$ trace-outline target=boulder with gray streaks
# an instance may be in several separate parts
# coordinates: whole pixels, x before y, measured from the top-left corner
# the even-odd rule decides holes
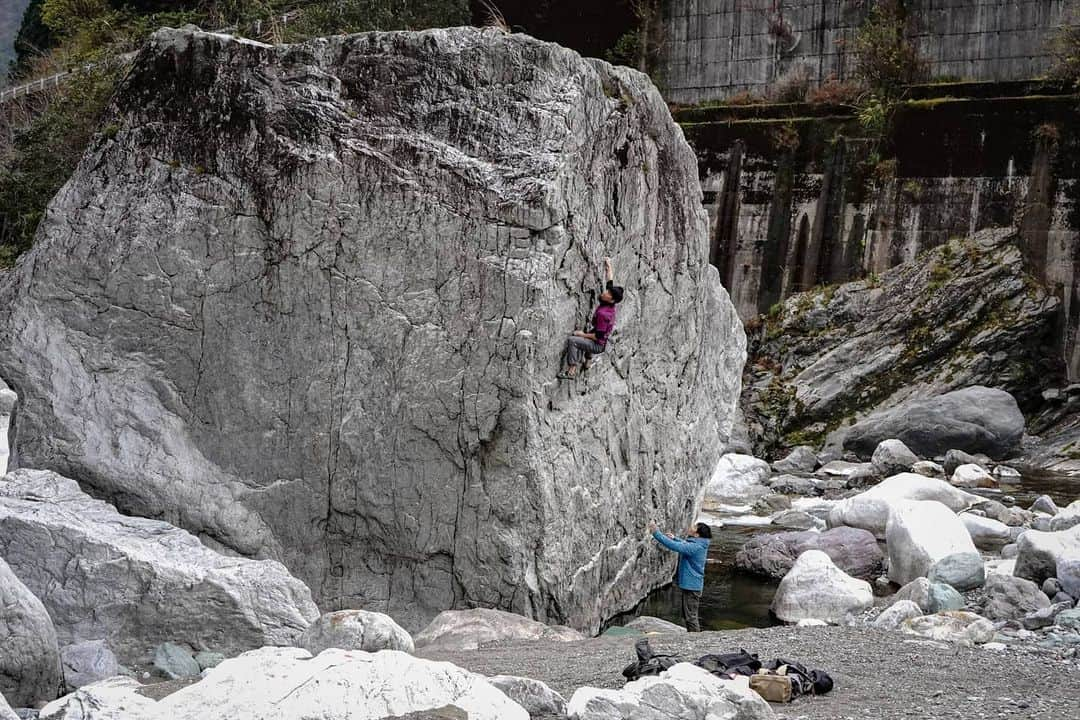
[[[978,496],[954,487],[942,480],[913,473],[902,473],[886,479],[877,485],[854,496],[841,500],[832,507],[828,516],[828,527],[850,526],[867,530],[883,540],[891,510],[907,501],[937,501],[956,513],[984,501]]]
[[[1067,506],[1060,509],[1050,521],[1050,530],[1054,532],[1065,530],[1080,524],[1080,500],[1075,500]]]
[[[306,629],[297,644],[315,655],[328,648],[374,652],[387,649],[413,653],[414,643],[411,636],[387,615],[363,610],[341,610],[322,615]]]
[[[887,439],[880,442],[872,453],[871,462],[880,474],[885,477],[904,472],[912,471],[915,464],[919,462],[919,458],[901,441],[896,439]]]
[[[1038,585],[1028,580],[1019,577],[997,574],[988,575],[985,583],[986,601],[983,613],[990,620],[1014,620],[1036,611],[1049,607],[1051,603]]]
[[[61,669],[57,635],[49,615],[42,603],[20,580],[4,560],[5,552],[0,552],[0,653],[0,693],[17,707],[33,706],[40,702],[54,699],[60,687]]]
[[[649,78],[520,34],[458,27],[413,33],[369,33],[274,47],[211,33],[162,29],[149,40],[116,93],[105,120],[116,131],[98,138],[41,223],[35,246],[0,284],[0,376],[20,388],[19,455],[22,465],[57,468],[131,515],[158,517],[245,556],[281,560],[327,607],[359,607],[390,613],[410,631],[448,607],[497,607],[591,631],[671,576],[675,557],[627,530],[649,521],[681,527],[729,438],[745,357],[745,332],[708,256],[710,243],[694,155]],[[555,381],[567,334],[585,324],[595,304],[605,254],[626,290],[614,338],[586,376],[572,384]]]
[[[529,713],[530,717],[565,716],[567,703],[563,696],[549,687],[546,683],[529,678],[506,675],[488,676],[488,682]]]
[[[155,720],[153,713],[157,703],[138,692],[142,686],[137,680],[124,676],[115,676],[85,686],[46,705],[41,711],[40,720]]]
[[[69,689],[73,690],[120,674],[118,661],[105,640],[90,640],[67,645],[60,650],[65,682]]]
[[[82,492],[74,481],[46,471],[18,470],[0,480],[0,552],[47,608],[63,644],[105,638],[124,663],[140,657],[156,644],[167,641],[182,642],[196,648],[212,648],[232,653],[266,645],[290,645],[319,613],[307,588],[275,561],[227,557],[207,548],[195,537],[164,522],[121,515],[113,507]]]
[[[811,618],[833,623],[842,623],[850,616],[869,608],[873,602],[873,592],[868,582],[851,577],[838,568],[823,551],[810,550],[801,554],[791,569],[781,581],[775,593],[770,609],[781,621],[790,622]]]
[[[948,507],[936,501],[899,501],[892,508],[886,525],[886,538],[889,561],[888,576],[892,581],[902,585],[910,582],[918,577],[927,576],[935,564],[954,554],[962,554],[968,559],[973,557],[978,569],[980,584],[983,569],[980,557],[964,525]],[[956,574],[965,585],[964,590],[975,586],[966,584],[974,581],[970,573],[972,563],[961,561],[959,570]]]
[[[413,637],[416,648],[431,646],[457,650],[471,650],[489,644],[536,641],[540,640],[570,642],[584,639],[583,635],[566,626],[550,626],[509,612],[479,608],[470,610],[443,611],[425,628]]]
[[[1080,526],[1075,526],[1058,532],[1033,530],[1024,531],[1017,539],[1017,553],[1014,573],[1018,576],[1039,583],[1050,577],[1059,577],[1057,567],[1061,561],[1073,559],[1080,560]]]
[[[14,711],[7,702],[2,693],[0,693],[0,720],[20,720],[18,715]]]
[[[885,630],[895,630],[906,620],[923,615],[923,609],[915,602],[911,600],[898,600],[883,610],[873,623],[873,628]]]

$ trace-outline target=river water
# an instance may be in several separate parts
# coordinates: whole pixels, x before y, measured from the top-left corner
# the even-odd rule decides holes
[[[701,521],[708,522],[713,530],[706,570],[706,581],[700,604],[700,619],[703,630],[718,630],[768,626],[778,624],[770,615],[769,607],[779,582],[737,571],[734,564],[735,553],[751,537],[766,532],[781,532],[789,529],[767,524],[767,518],[746,514],[735,507],[727,511],[712,512],[702,517]],[[1000,500],[1004,494],[1013,497],[1017,506],[1028,508],[1039,495],[1048,494],[1061,508],[1080,497],[1080,477],[1039,473],[1026,473],[1018,484],[1001,486],[1002,493],[984,493],[987,498]],[[653,592],[642,605],[640,613],[682,624],[678,589],[670,585]]]

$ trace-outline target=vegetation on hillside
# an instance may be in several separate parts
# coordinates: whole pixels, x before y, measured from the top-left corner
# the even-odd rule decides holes
[[[295,41],[328,34],[377,30],[410,29],[469,24],[469,0],[199,0],[173,2],[162,0],[33,0],[20,36],[23,43],[18,73],[35,77],[121,55],[138,48],[155,28],[193,23],[210,29],[233,27],[236,34],[277,41]],[[8,266],[30,246],[46,205],[72,173],[98,128],[100,118],[121,75],[121,66],[103,63],[60,88],[42,112],[26,128],[5,128],[16,114],[9,106],[0,122],[0,168],[0,267]],[[274,19],[298,9],[286,25]],[[27,49],[31,37],[37,50]]]

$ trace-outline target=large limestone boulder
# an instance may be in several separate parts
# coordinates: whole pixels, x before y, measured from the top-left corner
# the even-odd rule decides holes
[[[1051,602],[1036,583],[1019,577],[997,574],[992,574],[987,577],[985,584],[986,602],[983,613],[990,620],[1016,620],[1028,614],[1050,606]]]
[[[2,694],[0,694],[0,720],[20,720],[19,717],[10,706]]]
[[[49,611],[62,644],[105,638],[121,660],[130,662],[158,643],[172,640],[232,654],[265,645],[290,645],[319,614],[308,589],[276,561],[228,557],[209,549],[195,537],[164,522],[120,515],[113,506],[85,495],[74,481],[46,471],[18,470],[0,480],[0,552]]]
[[[995,459],[1003,457],[1017,450],[1025,427],[1025,419],[1012,395],[1002,390],[980,386],[972,386],[924,399],[915,399],[872,414],[851,426],[845,435],[843,447],[869,458],[881,441],[892,438],[900,439],[913,452],[922,457],[935,457],[955,448],[972,453],[983,453]]]
[[[209,718],[300,718],[317,717],[321,720],[374,720],[452,705],[464,711],[470,720],[528,720],[530,714],[482,677],[448,663],[423,660],[399,651],[388,650],[375,653],[329,649],[314,657],[299,648],[262,648],[225,661],[208,672],[204,679],[157,702],[154,720],[205,720]]]
[[[328,607],[360,607],[387,613],[412,632],[447,607],[496,607],[590,631],[670,577],[674,558],[629,527],[683,525],[729,437],[745,358],[743,328],[708,258],[710,242],[694,155],[648,76],[518,34],[460,28],[334,37],[278,48],[209,33],[161,30],[150,39],[118,90],[104,121],[116,130],[96,141],[41,223],[35,247],[0,283],[0,376],[19,388],[19,458],[24,466],[50,467],[81,480],[130,515],[158,517],[245,556],[279,559]],[[613,341],[585,378],[570,384],[555,379],[568,333],[584,325],[595,304],[606,254],[626,291]]]
[[[793,622],[809,618],[835,623],[841,623],[849,616],[869,608],[873,602],[873,593],[869,582],[851,577],[838,568],[823,551],[810,550],[800,555],[790,571],[785,575],[775,593],[771,607],[772,612],[782,621]]]
[[[0,379],[0,477],[6,474],[10,457],[10,447],[9,434],[12,414],[17,397],[15,393]]]
[[[566,626],[549,626],[522,616],[498,610],[481,608],[468,610],[442,612],[425,628],[413,638],[416,648],[433,647],[457,650],[472,650],[487,644],[498,644],[544,640],[560,642],[571,642],[584,639],[583,635]]]
[[[946,557],[956,554],[973,555],[981,568],[980,556],[965,527],[953,511],[938,501],[899,501],[892,507],[886,527],[886,541],[889,557],[889,579],[901,585],[907,584],[916,578],[926,576],[934,564]]]
[[[297,644],[315,655],[329,648],[374,652],[386,649],[397,650],[409,653],[415,651],[412,637],[391,618],[380,613],[361,610],[341,610],[322,615],[306,629]]]
[[[61,666],[56,632],[48,613],[42,604],[20,580],[4,560],[5,553],[0,550],[0,694],[17,707],[35,706],[40,702],[54,699],[61,685]]]
[[[943,480],[928,477],[915,473],[902,473],[886,479],[872,488],[835,504],[830,511],[827,520],[829,527],[849,526],[867,530],[883,540],[891,509],[904,501],[937,501],[956,513],[984,501],[981,497],[952,486]]]
[[[720,679],[703,669],[689,663],[679,663],[657,676],[647,677],[628,683],[620,690],[581,687],[576,690],[567,707],[567,715],[574,720],[624,720],[637,718],[655,720],[769,720],[776,717],[770,705],[749,687],[745,681]]]
[[[1017,540],[1017,554],[1014,575],[1040,583],[1050,577],[1054,577],[1059,562],[1070,559],[1080,559],[1080,526],[1074,526],[1069,529],[1055,532],[1031,530],[1024,531]]]
[[[779,579],[784,577],[803,553],[810,550],[818,550],[825,553],[835,565],[848,575],[869,580],[877,577],[881,570],[883,555],[873,535],[865,530],[846,527],[837,527],[823,532],[809,531],[769,533],[756,536],[745,543],[735,555],[735,566],[747,572]]]

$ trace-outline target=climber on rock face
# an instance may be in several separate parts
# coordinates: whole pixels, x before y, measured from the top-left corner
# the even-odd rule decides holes
[[[608,340],[615,326],[616,306],[623,298],[623,287],[613,285],[613,271],[610,257],[604,257],[606,285],[599,299],[599,304],[593,316],[591,332],[576,330],[567,341],[565,354],[567,367],[565,371],[559,374],[560,378],[571,379],[575,378],[579,367],[584,361],[586,370],[591,356],[604,352]]]

